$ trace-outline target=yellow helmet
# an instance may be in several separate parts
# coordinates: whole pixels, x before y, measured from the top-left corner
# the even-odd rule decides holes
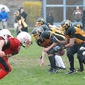
[[[14,14],[15,17],[19,15],[19,11],[16,11]]]
[[[73,24],[73,26],[78,28],[81,29],[83,28],[83,25],[81,23],[77,23],[77,22]]]
[[[64,30],[71,26],[72,26],[72,24],[70,20],[65,20],[67,21],[62,21],[61,24],[62,29]]]

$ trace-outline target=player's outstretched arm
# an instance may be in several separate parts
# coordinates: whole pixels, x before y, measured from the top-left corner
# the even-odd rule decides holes
[[[42,53],[42,58],[40,66],[41,68],[44,63],[44,57],[45,59],[46,52],[44,52],[44,47]]]
[[[58,43],[63,44],[67,44],[68,43],[68,39],[66,37],[66,39],[62,41],[57,38],[54,36],[54,37]]]

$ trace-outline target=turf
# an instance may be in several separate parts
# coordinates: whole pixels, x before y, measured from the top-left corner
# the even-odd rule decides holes
[[[10,58],[9,59],[9,64],[11,65],[12,69],[12,71],[5,77],[1,80],[0,81],[0,85],[85,85],[85,72],[77,72],[76,74],[68,75],[64,74],[69,70],[69,64],[66,54],[63,56],[62,57],[65,64],[67,68],[66,70],[62,71],[59,70],[57,74],[50,74],[48,71],[48,70],[50,67],[48,66],[49,62],[47,56],[45,58],[45,63],[41,69],[40,64],[41,61],[40,58],[42,51],[42,47],[37,46],[35,42],[34,43],[34,44],[27,49],[21,48],[20,53]],[[75,68],[78,69],[79,67],[79,65],[76,55],[75,56]],[[16,37],[16,35],[12,30],[12,34]]]

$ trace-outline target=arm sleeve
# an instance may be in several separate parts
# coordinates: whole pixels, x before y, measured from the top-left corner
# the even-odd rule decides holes
[[[20,14],[19,16],[16,17],[17,20],[20,20],[21,18]]]
[[[24,16],[26,19],[27,15],[26,12],[24,12]]]
[[[75,38],[76,37],[75,33],[76,31],[74,27],[71,27],[70,34],[71,34],[70,38]]]
[[[54,37],[54,35],[51,35],[51,37],[50,41],[57,43],[57,41]]]

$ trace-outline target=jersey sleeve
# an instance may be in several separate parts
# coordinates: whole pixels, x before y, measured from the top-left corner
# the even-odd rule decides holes
[[[20,49],[20,43],[18,39],[14,38],[12,39],[10,39],[10,46],[11,54],[13,55],[18,53]]]
[[[20,15],[15,18],[18,20],[22,19],[21,18],[21,15]]]
[[[55,34],[51,35],[51,37],[50,41],[57,43],[57,41],[54,36],[56,35],[53,35]]]
[[[75,38],[76,37],[75,33],[76,31],[74,27],[72,26],[70,30],[70,35],[71,33],[70,38]]]

